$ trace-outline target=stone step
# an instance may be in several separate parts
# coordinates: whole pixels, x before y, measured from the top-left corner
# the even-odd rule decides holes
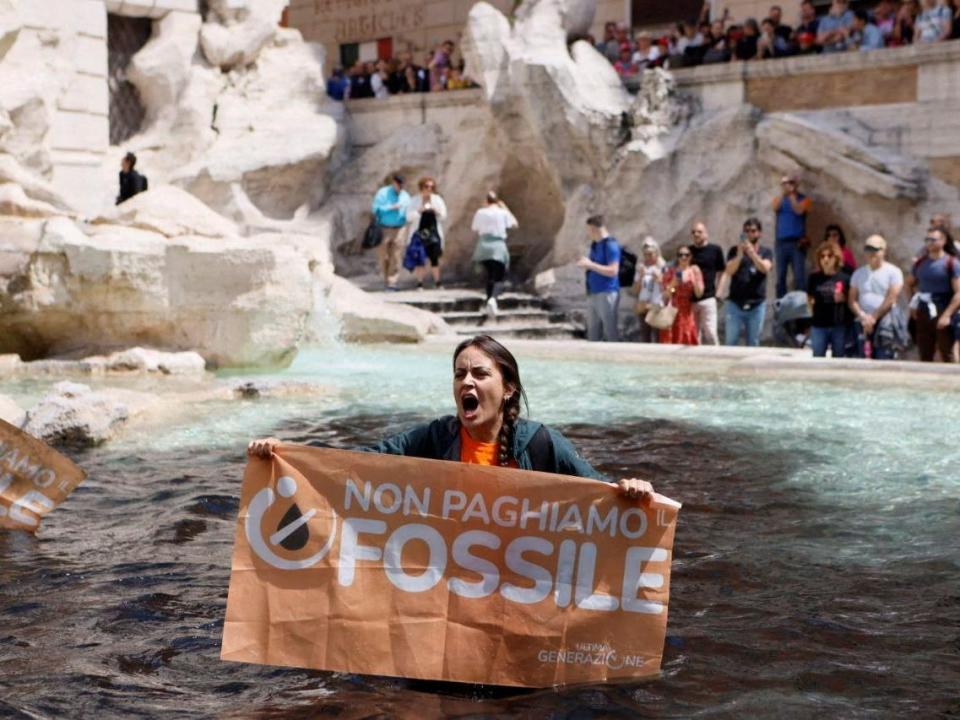
[[[561,313],[552,313],[545,310],[531,309],[505,310],[501,309],[495,317],[488,317],[484,311],[473,312],[469,311],[445,312],[440,315],[452,326],[464,325],[495,324],[501,325],[510,324],[524,324],[535,325],[562,322],[567,318]]]
[[[380,292],[372,294],[387,302],[399,302],[443,315],[450,313],[459,313],[480,312],[485,304],[485,295],[479,291],[462,290],[406,290],[395,292]],[[503,310],[544,310],[544,300],[534,295],[519,293],[505,293],[497,297],[499,308]]]
[[[546,302],[536,295],[517,292],[505,292],[498,296],[498,315],[490,318],[484,312],[485,294],[477,289],[458,287],[419,289],[371,292],[371,294],[386,302],[401,303],[433,312],[444,318],[457,334],[464,336],[487,334],[508,338],[547,339],[563,339],[580,338],[584,336],[583,328],[570,321],[565,313],[550,310]]]
[[[583,330],[572,323],[552,323],[548,324],[515,324],[511,325],[481,324],[473,326],[463,325],[453,326],[458,335],[469,336],[480,334],[487,334],[493,337],[536,339],[567,339],[583,337]]]

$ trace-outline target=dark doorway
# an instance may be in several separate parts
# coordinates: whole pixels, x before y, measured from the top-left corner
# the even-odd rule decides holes
[[[646,27],[678,22],[688,20],[695,20],[699,17],[703,4],[703,0],[674,0],[668,3],[654,2],[647,0],[631,0],[631,23],[633,27]]]
[[[350,43],[348,44],[342,44],[339,46],[341,67],[345,69],[351,68],[359,59],[359,43]]]
[[[108,76],[109,98],[109,125],[111,145],[119,145],[140,131],[145,117],[145,112],[136,87],[126,79],[126,71],[131,59],[149,40],[152,30],[152,21],[148,18],[137,18],[108,14]]]

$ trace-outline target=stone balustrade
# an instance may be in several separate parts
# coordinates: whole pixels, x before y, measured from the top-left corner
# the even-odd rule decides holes
[[[713,64],[675,70],[673,74],[681,90],[697,99],[702,112],[715,112],[750,104],[766,112],[831,113],[837,125],[837,113],[844,113],[846,129],[870,144],[926,160],[933,174],[960,188],[960,41],[871,51],[801,56],[762,61]],[[482,91],[476,90],[416,94],[347,101],[347,123],[353,143],[367,147],[384,139],[398,126],[434,123],[448,130],[487,111]]]
[[[371,98],[347,100],[345,104],[347,111],[346,121],[351,144],[362,147],[373,145],[389,136],[397,127],[435,123],[446,129],[450,129],[477,118],[477,113],[487,113],[483,89],[469,89],[442,92],[401,94],[385,98]]]
[[[838,121],[837,114],[842,112],[846,118],[839,123],[866,143],[926,160],[932,174],[960,188],[960,41],[861,52],[801,56],[755,62],[741,62],[707,65],[676,70],[674,76],[680,88],[698,99],[703,110],[709,112],[750,104],[766,112],[800,112],[814,114],[831,114],[835,125]]]
[[[767,112],[807,110],[900,103],[926,102],[960,99],[960,42],[910,46],[870,51],[799,56],[761,61],[713,64],[675,70],[673,74],[681,88],[698,96],[706,110],[749,103]]]

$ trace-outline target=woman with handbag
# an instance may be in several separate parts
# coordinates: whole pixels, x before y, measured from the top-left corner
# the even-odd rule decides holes
[[[440,262],[443,252],[443,222],[447,216],[447,209],[444,201],[440,195],[436,193],[436,181],[431,177],[423,177],[418,182],[419,194],[414,197],[408,206],[406,215],[407,223],[413,227],[408,255],[411,249],[415,249],[415,244],[420,244],[426,257],[419,257],[414,266],[414,273],[417,279],[418,288],[422,288],[428,260],[430,264],[434,283],[437,288],[442,287]]]
[[[646,343],[657,343],[659,339],[659,330],[646,322],[646,316],[652,307],[663,305],[663,299],[661,282],[663,269],[666,264],[662,257],[658,243],[653,237],[647,236],[644,240],[642,246],[642,263],[637,266],[634,284],[632,290],[637,296],[637,301],[635,307],[639,325],[639,342]]]
[[[694,313],[694,304],[704,293],[704,281],[700,268],[692,263],[692,253],[688,245],[681,245],[677,252],[676,266],[667,268],[663,275],[662,283],[665,297],[671,299],[667,302],[677,309],[672,325],[660,330],[660,342],[667,344],[699,345],[699,334]]]

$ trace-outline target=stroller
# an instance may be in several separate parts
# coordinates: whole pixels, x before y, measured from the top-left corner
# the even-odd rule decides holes
[[[808,331],[811,324],[812,316],[807,300],[807,294],[802,291],[792,291],[774,302],[773,332],[774,340],[778,345],[795,348],[801,348],[807,346]]]

